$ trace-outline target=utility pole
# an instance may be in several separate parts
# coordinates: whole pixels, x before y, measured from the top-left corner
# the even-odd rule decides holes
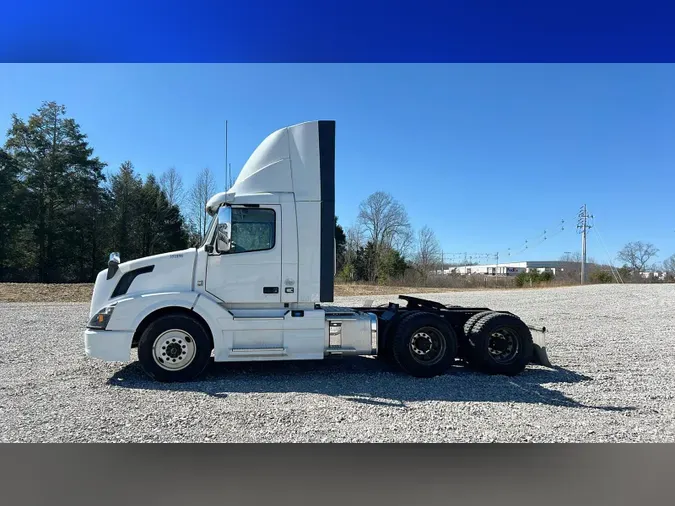
[[[588,219],[594,217],[588,214],[586,205],[585,203],[579,211],[577,228],[580,232],[582,237],[582,248],[581,271],[581,284],[584,284],[586,279],[586,250],[587,230],[592,227],[588,223]]]

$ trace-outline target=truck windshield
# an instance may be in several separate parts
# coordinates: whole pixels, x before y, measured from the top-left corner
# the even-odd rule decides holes
[[[202,243],[201,246],[202,247],[206,245],[208,239],[211,234],[212,230],[215,225],[217,221],[217,216],[215,213],[211,218],[211,220],[209,224]]]

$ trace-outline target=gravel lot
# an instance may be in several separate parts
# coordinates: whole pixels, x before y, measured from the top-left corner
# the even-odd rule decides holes
[[[675,285],[607,285],[570,288],[428,294],[428,298],[451,304],[478,305],[513,311],[531,324],[548,326],[549,354],[556,370],[532,367],[516,378],[483,376],[458,367],[445,376],[425,380],[390,371],[371,358],[337,359],[308,363],[212,364],[203,381],[178,385],[157,384],[146,379],[137,363],[109,364],[85,358],[81,332],[86,321],[87,305],[78,303],[0,303],[0,336],[4,352],[0,358],[0,435],[2,442],[200,442],[204,441],[243,442],[675,442]],[[338,304],[359,305],[369,297],[339,298]],[[396,298],[377,296],[376,304]]]

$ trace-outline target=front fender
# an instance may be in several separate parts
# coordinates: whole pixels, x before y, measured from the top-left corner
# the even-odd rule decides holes
[[[119,301],[108,325],[107,330],[114,331],[125,331],[134,334],[143,320],[153,313],[164,308],[177,307],[193,311],[203,319],[215,340],[217,341],[220,334],[218,331],[219,325],[218,319],[227,316],[231,317],[227,311],[209,296],[202,293],[190,292],[163,292],[161,293],[147,293],[135,295]]]
[[[192,310],[200,294],[193,292],[164,292],[152,293],[148,293],[138,294],[118,301],[106,330],[117,331],[128,331],[133,332],[137,329],[139,325],[147,316],[156,311],[168,307],[179,307]]]

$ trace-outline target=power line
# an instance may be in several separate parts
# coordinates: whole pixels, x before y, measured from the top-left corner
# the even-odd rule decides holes
[[[464,263],[464,264],[473,263],[473,259],[493,259],[497,264],[500,261],[507,261],[512,258],[518,256],[526,251],[531,251],[547,241],[561,234],[566,230],[565,226],[566,220],[562,219],[551,226],[546,228],[538,235],[527,239],[517,248],[508,248],[500,250],[494,253],[444,252],[442,252],[442,264],[448,263],[453,264]]]
[[[507,248],[507,250],[500,251],[499,254],[505,253],[508,257],[517,256],[526,251],[534,249],[545,242],[545,241],[558,235],[565,230],[564,223],[565,225],[565,220],[560,220],[559,224],[552,227],[549,227],[543,231],[543,233],[535,237],[525,240],[521,247],[514,252],[511,248]]]
[[[609,252],[597,226],[593,218],[594,232],[598,237],[605,252],[607,254],[607,258],[610,266],[610,270],[612,273],[615,279],[618,283],[625,284],[617,268],[613,265],[610,253]]]

